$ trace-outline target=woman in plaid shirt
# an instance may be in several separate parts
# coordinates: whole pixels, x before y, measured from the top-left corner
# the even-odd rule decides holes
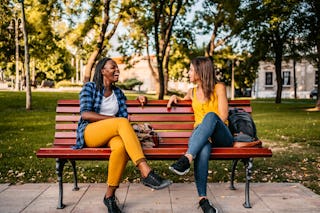
[[[120,88],[116,87],[114,83],[118,81],[120,72],[116,62],[110,58],[103,58],[96,65],[93,82],[87,82],[83,87],[80,93],[80,112],[81,116],[78,123],[77,136],[77,142],[73,149],[79,149],[86,147],[96,147],[107,146],[111,148],[111,154],[109,160],[108,170],[107,191],[103,199],[104,204],[107,206],[109,213],[114,212],[122,212],[116,204],[115,191],[119,186],[122,174],[129,159],[134,163],[141,173],[143,184],[154,189],[161,189],[170,185],[171,181],[162,178],[153,171],[148,165],[140,143],[128,119],[128,115],[126,103],[126,97]],[[145,96],[140,96],[136,99],[143,105],[147,101]]]

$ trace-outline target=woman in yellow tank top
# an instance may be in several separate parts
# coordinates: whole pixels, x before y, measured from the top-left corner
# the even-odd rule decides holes
[[[226,124],[228,116],[228,102],[226,94],[226,89],[224,84],[217,81],[212,61],[206,57],[197,57],[191,61],[189,73],[190,81],[196,85],[196,87],[190,89],[182,100],[192,100],[192,106],[195,118],[194,129],[188,143],[188,150],[181,158],[168,168],[177,174],[182,175],[186,174],[190,169],[190,165],[194,160],[194,173],[196,185],[199,197],[199,204],[204,213],[217,213],[218,209],[213,206],[207,198],[207,185],[208,167],[211,150],[212,147],[227,147],[233,145],[233,138]],[[177,103],[180,99],[174,95],[170,97],[167,106],[169,109],[173,103]]]

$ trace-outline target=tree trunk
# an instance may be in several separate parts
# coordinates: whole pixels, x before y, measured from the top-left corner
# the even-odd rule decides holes
[[[92,69],[98,56],[99,54],[100,56],[102,49],[100,48],[98,48],[94,50],[91,54],[86,65],[84,79],[84,83],[87,82],[88,82],[92,79],[91,78]]]
[[[164,79],[163,70],[163,66],[159,65],[161,66],[158,66],[159,80],[159,91],[158,100],[163,100],[164,96]],[[162,61],[161,62],[162,64]]]
[[[26,21],[24,7],[24,1],[22,0],[20,0],[21,4],[22,19],[23,33],[24,37],[25,55],[25,69],[26,87],[26,109],[29,110],[31,109],[32,96],[31,95],[30,76],[30,62],[29,53],[28,40],[28,36],[25,23]]]
[[[144,33],[146,40],[146,46],[147,56],[148,66],[157,83],[158,86],[159,84],[159,79],[158,74],[155,70],[152,65],[151,60],[149,49],[149,38],[146,32],[144,32]],[[156,88],[156,92],[159,93],[159,88]]]
[[[104,15],[103,22],[101,26],[101,29],[96,46],[94,50],[90,56],[86,65],[84,79],[84,83],[90,81],[91,77],[92,69],[94,65],[96,60],[100,55],[104,47],[105,34],[109,23],[109,16],[110,4],[111,0],[104,0]]]
[[[294,98],[297,99],[297,89],[296,74],[296,57],[294,53],[293,62],[293,70],[294,80],[293,78],[294,83],[293,81],[294,87]]]
[[[320,51],[318,54],[319,56],[317,64],[318,70],[317,69],[318,80],[317,85],[318,83],[317,90],[318,92],[317,97],[317,101],[316,106],[319,110],[320,108]]]
[[[216,36],[215,31],[214,31],[211,36],[210,40],[207,46],[205,54],[206,57],[211,57],[212,59],[214,54],[215,48],[215,43],[214,43]]]
[[[281,103],[282,89],[282,84],[281,67],[281,61],[282,63],[281,57],[283,56],[276,55],[275,63],[276,79],[277,85],[276,98],[275,103]]]
[[[168,45],[166,51],[164,59],[164,95],[167,95],[168,93],[168,89],[169,73],[169,68],[170,52],[170,45]]]
[[[276,79],[277,85],[276,98],[275,103],[281,103],[282,95],[282,81],[283,83],[282,76],[282,70],[281,66],[283,53],[283,43],[280,36],[280,34],[277,30],[274,35],[274,41],[273,43],[275,55],[275,63]]]
[[[317,101],[316,106],[319,110],[320,108],[320,39],[318,39],[317,46],[317,56],[318,56],[316,60],[317,64],[317,74],[318,78],[317,87],[318,94],[317,95]]]

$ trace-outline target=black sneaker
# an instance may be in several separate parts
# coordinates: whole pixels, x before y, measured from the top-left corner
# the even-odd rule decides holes
[[[105,195],[103,201],[105,205],[108,209],[108,213],[122,213],[122,212],[117,205],[117,200],[115,196],[113,195],[112,197],[106,198]]]
[[[199,202],[199,204],[204,213],[217,213],[219,212],[217,208],[215,208],[209,200],[205,198],[202,198]]]
[[[146,186],[150,187],[150,188],[158,190],[164,188],[168,186],[172,183],[172,181],[165,179],[164,179],[155,173],[153,172],[155,171],[150,171],[147,177],[146,178],[142,178],[142,183]]]
[[[179,158],[178,161],[177,161],[170,166],[169,169],[179,175],[184,175],[188,173],[190,169],[190,164],[189,159],[185,156],[183,156]]]

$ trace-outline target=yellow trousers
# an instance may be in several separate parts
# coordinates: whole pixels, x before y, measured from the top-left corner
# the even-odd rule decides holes
[[[106,145],[111,148],[111,152],[109,160],[108,172],[108,176],[107,185],[114,187],[118,187],[120,183],[121,178],[126,165],[129,159],[136,165],[142,161],[145,161],[145,157],[142,150],[141,145],[128,119],[124,118],[111,118],[88,124],[84,132],[84,136],[85,142],[87,147],[101,147]]]

